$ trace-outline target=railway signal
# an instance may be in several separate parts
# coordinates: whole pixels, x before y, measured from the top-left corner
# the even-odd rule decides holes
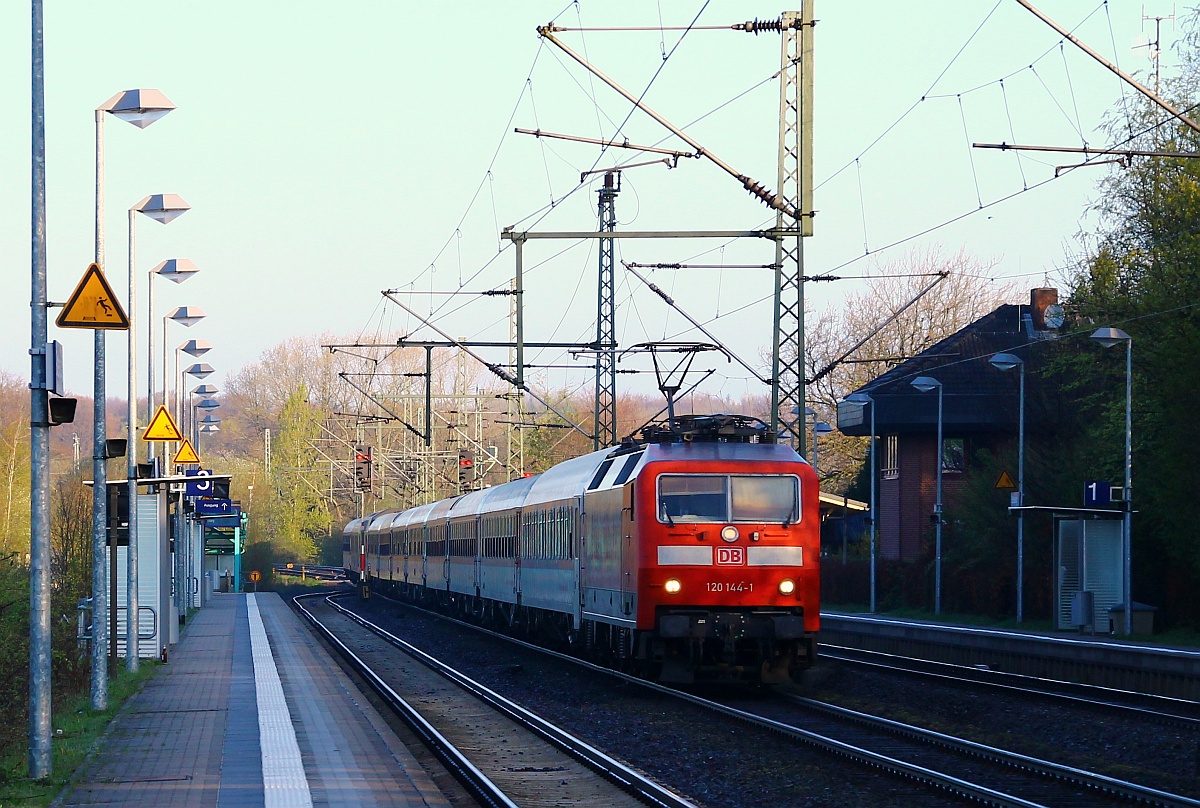
[[[354,464],[354,471],[356,488],[360,490],[368,490],[371,486],[373,470],[372,455],[372,447],[360,445],[355,447]]]
[[[474,457],[472,451],[468,449],[460,449],[458,455],[458,480],[460,488],[472,484],[475,478],[474,463]]]

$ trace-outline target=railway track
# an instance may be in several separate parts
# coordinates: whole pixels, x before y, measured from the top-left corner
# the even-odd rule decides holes
[[[693,804],[581,740],[341,606],[322,594],[298,596],[295,601],[298,610],[418,735],[425,744],[482,805],[497,806],[584,804],[612,806],[661,806],[665,808],[693,808]]]
[[[1048,679],[994,670],[984,666],[965,666],[842,646],[822,645],[822,655],[824,659],[867,669],[932,678],[945,683],[987,688],[1022,696],[1060,701],[1093,709],[1137,716],[1141,719],[1159,724],[1172,724],[1200,731],[1200,703],[1188,700],[1138,693],[1092,685]]]
[[[514,642],[544,654],[549,654],[719,713],[731,719],[850,760],[912,780],[953,795],[986,804],[1020,806],[1043,805],[1123,805],[1132,802],[1149,805],[1176,806],[1200,806],[1200,801],[1051,762],[806,699],[788,698],[788,706],[781,710],[756,700],[720,703],[649,683],[500,635],[492,635],[508,642]],[[463,623],[473,630],[491,632]]]

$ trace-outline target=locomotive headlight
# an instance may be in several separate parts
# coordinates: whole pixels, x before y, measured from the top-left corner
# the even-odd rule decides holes
[[[682,587],[681,582],[677,579],[671,578],[666,581],[664,585],[665,591],[670,594],[676,594],[680,592]]]
[[[739,536],[739,532],[736,526],[728,525],[723,528],[722,529],[720,534],[722,539],[727,542],[734,542],[738,540]]]
[[[795,590],[795,583],[790,579],[783,579],[779,585],[779,590],[782,595],[791,595]]]

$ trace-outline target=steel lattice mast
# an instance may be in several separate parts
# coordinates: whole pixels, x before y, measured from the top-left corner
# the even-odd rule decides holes
[[[776,270],[772,365],[772,428],[777,431],[782,428],[791,433],[801,454],[805,453],[803,414],[805,405],[804,350],[803,238],[812,235],[813,20],[813,2],[805,2],[801,12],[785,12],[780,19],[781,48],[778,191],[782,205],[777,206],[776,227],[782,233],[776,237]],[[785,209],[796,212],[794,223],[786,220]],[[782,235],[790,224],[800,235]]]
[[[595,392],[593,449],[597,449],[618,444],[616,413],[616,353],[614,243],[612,238],[599,238],[599,261],[595,375]],[[619,191],[614,180],[620,175],[612,171],[605,173],[603,186],[598,192],[599,232],[613,232],[616,224],[615,199]]]

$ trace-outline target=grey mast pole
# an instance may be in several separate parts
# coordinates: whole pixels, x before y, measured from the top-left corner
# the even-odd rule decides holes
[[[128,306],[129,316],[128,343],[128,360],[127,459],[129,515],[127,562],[126,668],[135,673],[139,666],[138,629],[139,620],[137,498],[137,448],[136,323],[135,220],[136,206],[128,209]]]
[[[108,650],[109,643],[108,604],[108,584],[105,566],[107,539],[107,455],[106,353],[105,330],[94,329],[93,489],[92,629],[91,705],[93,710],[103,710],[107,708]],[[103,274],[105,261],[104,246],[104,109],[96,109],[95,114],[95,262]],[[115,543],[112,553],[115,559]]]
[[[41,0],[32,0],[32,82],[31,283],[31,521],[30,596],[29,777],[37,781],[49,777],[52,771],[51,726],[51,665],[49,507],[49,421],[45,350],[48,332],[47,310],[46,195],[43,5]]]

